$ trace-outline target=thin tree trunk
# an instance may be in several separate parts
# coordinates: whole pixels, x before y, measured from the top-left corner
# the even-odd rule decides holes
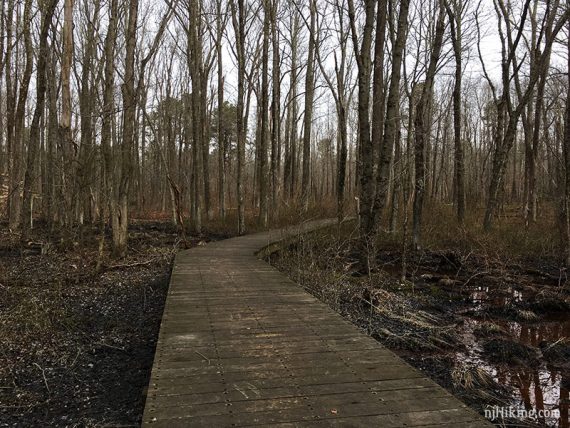
[[[390,169],[392,162],[393,145],[398,131],[397,127],[399,112],[401,70],[408,26],[409,0],[402,0],[400,3],[400,8],[397,25],[396,39],[392,54],[392,65],[390,81],[386,103],[386,118],[384,122],[384,129],[381,148],[380,149],[376,181],[376,191],[373,210],[374,215],[371,230],[376,230],[385,205],[389,189],[389,184]]]
[[[566,124],[564,136],[564,156],[566,167],[566,181],[564,198],[565,202],[566,220],[566,267],[570,270],[570,83],[567,88],[566,101]],[[570,70],[570,36],[567,41],[568,49],[567,56],[568,54],[568,70]],[[570,2],[566,0],[566,7],[570,7]],[[568,29],[570,30],[570,25],[568,25]]]
[[[121,170],[117,198],[117,204],[113,224],[113,252],[115,256],[121,258],[126,256],[128,235],[128,200],[133,168],[132,159],[135,142],[135,124],[136,118],[137,96],[135,89],[135,55],[138,13],[138,0],[129,0],[128,19],[126,29],[126,49],[124,82],[122,86],[123,112],[121,155]]]
[[[31,16],[32,0],[26,0],[24,5],[23,26],[23,34],[25,49],[25,68],[22,76],[14,118],[14,126],[12,148],[12,174],[10,182],[9,197],[9,224],[11,228],[16,228],[20,225],[21,205],[22,201],[20,196],[21,190],[21,171],[24,146],[25,114],[25,109],[27,101],[30,82],[33,69],[33,50],[31,28]],[[12,70],[8,70],[7,73],[12,73]]]
[[[69,225],[73,221],[72,206],[72,186],[71,179],[72,173],[73,143],[72,139],[71,122],[72,107],[71,102],[71,67],[74,53],[73,38],[73,16],[74,0],[65,0],[64,7],[63,46],[63,54],[61,70],[62,100],[62,104],[60,122],[60,137],[63,147],[63,169],[62,173],[64,177],[62,184],[62,197],[63,213],[64,217],[61,219],[65,225]]]
[[[356,27],[356,19],[353,1],[348,0],[348,11],[355,54],[358,67],[358,117],[360,181],[360,192],[359,197],[360,211],[359,216],[361,233],[367,247],[372,229],[372,216],[374,185],[373,173],[374,167],[374,151],[371,138],[370,109],[370,79],[372,63],[371,56],[372,35],[374,23],[376,0],[368,0],[364,1],[365,11],[365,21],[361,45],[359,45],[359,39]]]
[[[455,159],[455,199],[457,214],[457,218],[460,224],[464,223],[466,206],[465,187],[465,171],[463,145],[461,138],[461,106],[462,102],[461,98],[462,84],[462,35],[461,24],[462,20],[461,15],[463,8],[463,0],[454,0],[453,9],[446,0],[445,4],[449,18],[450,24],[450,29],[455,61],[455,79],[453,93],[454,133]]]
[[[433,96],[433,88],[435,76],[443,42],[443,36],[445,28],[445,10],[443,6],[443,0],[439,0],[439,13],[435,31],[435,35],[428,68],[420,99],[418,103],[415,119],[415,188],[413,207],[412,242],[413,246],[417,251],[421,246],[421,227],[426,179],[425,151],[430,135],[431,107]]]
[[[218,188],[219,214],[221,219],[225,221],[226,210],[225,203],[226,199],[225,194],[225,143],[223,135],[223,121],[224,89],[222,43],[223,32],[222,11],[222,0],[218,0],[217,3],[216,43],[217,63],[217,76],[218,114],[218,127],[217,131],[218,143]]]
[[[315,28],[316,16],[316,0],[310,0],[309,4],[310,10],[310,21],[306,78],[305,83],[305,99],[304,108],[305,108],[303,128],[303,149],[302,184],[302,200],[303,210],[307,212],[309,205],[310,194],[311,188],[311,170],[310,166],[311,156],[311,134],[313,114],[313,108],[315,84],[314,79],[314,68],[316,40]]]
[[[38,154],[40,149],[41,125],[40,121],[44,113],[45,97],[47,86],[47,78],[46,73],[48,54],[47,48],[49,31],[53,15],[57,4],[57,0],[50,0],[50,2],[44,5],[41,11],[42,17],[41,28],[39,38],[40,42],[37,69],[37,75],[36,104],[31,124],[27,157],[27,165],[25,174],[23,194],[23,201],[21,222],[22,230],[22,239],[26,240],[28,231],[32,228],[33,216],[33,193],[35,184],[37,177],[36,166]]]
[[[280,99],[281,72],[280,68],[279,23],[278,18],[279,0],[272,0],[272,13],[271,22],[272,44],[272,91],[271,114],[272,119],[271,134],[271,182],[272,210],[274,217],[278,212],[279,208],[278,203],[280,191],[279,179],[280,173],[281,134]]]
[[[244,124],[244,98],[245,92],[244,88],[245,72],[245,8],[244,0],[231,0],[232,15],[233,25],[236,37],[236,46],[238,66],[237,117],[236,116],[237,150],[237,178],[236,182],[237,188],[238,210],[238,234],[243,235],[245,231],[244,173],[245,163],[245,136],[246,130]]]
[[[259,196],[259,216],[258,221],[260,226],[267,227],[268,223],[268,199],[269,185],[268,180],[269,176],[268,165],[269,123],[269,73],[268,69],[269,57],[269,39],[271,12],[269,0],[263,0],[264,19],[263,22],[262,62],[261,81],[261,92],[260,109],[258,110],[260,127],[259,132],[258,160],[259,170],[258,168]]]

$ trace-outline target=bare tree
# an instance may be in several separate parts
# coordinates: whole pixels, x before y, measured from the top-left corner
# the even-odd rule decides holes
[[[222,0],[216,0],[216,42],[215,42],[217,58],[217,90],[218,96],[217,100],[218,104],[218,127],[217,131],[218,147],[218,187],[219,213],[221,218],[225,220],[226,210],[225,204],[226,202],[226,180],[225,161],[226,155],[223,134],[223,124],[222,120],[224,103],[224,87],[223,64],[223,51],[222,40],[227,20],[227,14],[222,11],[223,4]]]
[[[515,70],[514,75],[520,70],[516,56],[516,52],[524,29],[524,24],[527,19],[531,0],[526,0],[523,6],[521,18],[516,31],[512,27],[510,17],[511,13],[508,9],[503,0],[493,0],[498,21],[498,30],[502,46],[502,57],[501,72],[503,88],[500,98],[496,96],[496,91],[486,72],[484,72],[494,94],[495,102],[499,117],[497,121],[496,142],[493,158],[493,164],[483,225],[486,230],[490,230],[499,202],[500,192],[504,178],[509,154],[515,140],[518,122],[531,97],[535,86],[540,77],[548,68],[552,45],[557,35],[568,19],[570,13],[568,9],[559,17],[559,0],[555,0],[544,17],[544,24],[541,29],[541,35],[538,40],[539,45],[531,47],[537,52],[536,67],[531,71],[525,91],[521,91],[518,101],[515,105],[510,94],[510,83],[513,78],[511,74],[511,67]],[[503,133],[503,123],[505,128]]]
[[[348,42],[349,34],[344,12],[346,0],[337,0],[334,5],[336,13],[338,49],[333,49],[334,65],[334,81],[325,68],[325,62],[326,58],[323,58],[320,51],[320,46],[317,46],[316,53],[317,60],[320,70],[333,97],[335,104],[338,122],[337,129],[337,172],[336,181],[337,203],[337,216],[340,223],[345,215],[345,194],[346,172],[348,137],[348,114],[349,100],[351,93],[348,82],[350,70],[348,62]]]
[[[281,165],[281,108],[280,110],[281,97],[280,37],[279,28],[279,0],[272,0],[271,13],[271,29],[272,51],[272,76],[271,125],[271,166],[270,164],[271,178],[272,208],[275,216],[277,214],[280,189],[279,181]]]
[[[22,228],[22,238],[27,239],[26,233],[32,227],[33,217],[33,192],[37,177],[37,159],[40,146],[40,121],[44,113],[45,99],[47,87],[47,77],[46,73],[48,53],[47,49],[49,32],[51,25],[53,15],[57,4],[57,0],[52,0],[41,6],[41,23],[39,51],[37,68],[36,87],[36,103],[32,121],[30,127],[30,132],[27,156],[27,163],[24,182],[23,197],[23,205],[21,222]]]
[[[131,185],[133,168],[132,157],[135,140],[135,128],[137,99],[135,88],[135,52],[137,36],[138,10],[138,0],[129,0],[128,11],[126,15],[126,29],[125,38],[126,42],[125,65],[124,82],[122,86],[123,113],[122,140],[120,150],[120,157],[121,161],[116,204],[112,219],[113,239],[113,251],[116,257],[125,257],[127,249],[128,227],[128,205],[129,189]]]
[[[570,36],[567,40],[568,52],[567,50],[568,58],[568,71],[569,79],[568,84],[566,87],[566,122],[564,134],[564,158],[566,169],[564,192],[564,196],[566,219],[566,267],[570,270]],[[568,25],[568,34],[570,35],[570,25]],[[568,2],[566,2],[566,7],[569,7]]]
[[[358,68],[358,109],[360,168],[360,210],[359,214],[361,233],[366,241],[370,236],[372,222],[372,211],[374,182],[373,177],[374,161],[369,111],[370,103],[370,86],[372,62],[371,53],[372,38],[373,34],[376,0],[364,0],[365,19],[361,43],[359,41],[356,18],[356,13],[353,0],[348,0],[348,12],[353,42],[353,47]]]
[[[386,109],[382,142],[379,153],[376,181],[376,190],[373,210],[374,220],[370,228],[370,233],[376,230],[378,226],[381,214],[385,206],[389,189],[390,169],[392,162],[392,157],[394,142],[398,133],[400,94],[400,86],[403,57],[408,28],[408,24],[409,0],[401,0],[397,23],[396,35],[392,52],[392,61],[390,81],[386,103]]]
[[[460,223],[464,223],[466,206],[465,187],[464,179],[465,175],[464,154],[461,131],[461,125],[462,117],[461,113],[462,103],[462,21],[462,15],[464,8],[463,0],[456,0],[450,5],[448,0],[446,0],[445,5],[449,19],[450,27],[450,33],[452,42],[455,61],[455,79],[453,93],[454,135],[455,157],[455,187],[457,218]]]
[[[245,0],[231,0],[232,21],[236,38],[236,53],[238,65],[237,117],[236,116],[237,139],[237,178],[236,182],[237,188],[238,210],[238,232],[240,235],[245,233],[245,217],[244,184],[245,152],[246,125],[245,124],[245,90],[244,86],[245,76],[245,61],[246,19]]]
[[[72,112],[71,89],[71,69],[74,55],[73,34],[73,18],[74,0],[65,0],[64,5],[63,48],[61,71],[62,101],[60,124],[60,136],[63,146],[63,164],[62,195],[64,202],[64,214],[63,223],[68,225],[72,222],[73,218],[71,214],[73,159],[75,150],[71,127]]]
[[[102,252],[104,243],[104,230],[106,215],[110,215],[112,224],[115,225],[118,216],[116,202],[116,189],[114,185],[114,166],[111,148],[114,108],[114,95],[115,51],[117,35],[118,18],[118,0],[111,0],[109,7],[109,13],[107,31],[104,43],[104,58],[105,64],[104,68],[102,113],[101,128],[101,148],[103,160],[103,169],[102,173],[101,184],[103,199],[102,203],[101,228],[100,253]],[[113,248],[114,253],[119,253],[120,249]]]
[[[269,176],[268,163],[269,127],[269,51],[270,35],[271,7],[268,0],[263,0],[263,29],[262,34],[261,83],[260,106],[259,113],[260,117],[259,121],[260,125],[259,136],[259,153],[257,153],[259,165],[259,174],[257,178],[259,182],[259,196],[260,200],[259,223],[262,227],[267,227],[268,223]]]
[[[26,0],[24,4],[24,11],[22,20],[24,45],[25,49],[25,64],[19,87],[17,103],[11,105],[15,107],[13,119],[13,130],[11,142],[11,153],[12,157],[11,168],[11,174],[9,194],[9,224],[11,228],[15,228],[19,225],[21,212],[21,167],[24,144],[25,112],[30,82],[33,70],[33,50],[31,29],[32,7],[32,0]],[[6,73],[12,73],[8,69]]]
[[[426,145],[429,139],[431,126],[430,122],[434,80],[443,43],[443,38],[445,27],[445,9],[443,4],[443,0],[438,0],[438,16],[431,50],[429,63],[424,81],[421,85],[421,95],[416,107],[416,111],[414,127],[415,134],[415,188],[413,208],[413,223],[412,238],[414,249],[420,249],[420,239],[426,177],[426,162],[425,155]]]
[[[297,81],[299,73],[298,56],[298,50],[300,26],[300,17],[296,7],[290,3],[289,7],[290,27],[290,39],[289,37],[291,63],[289,85],[289,90],[287,102],[286,132],[285,139],[284,168],[284,178],[283,178],[286,196],[290,199],[294,196],[297,179],[296,169],[297,149],[297,118],[298,114],[297,91]]]
[[[302,204],[305,211],[308,209],[311,189],[311,170],[310,166],[311,154],[311,135],[313,116],[313,108],[315,85],[315,78],[314,74],[316,38],[315,30],[316,26],[316,0],[309,0],[310,21],[307,64],[305,80],[304,118],[303,125],[303,156],[302,179]]]

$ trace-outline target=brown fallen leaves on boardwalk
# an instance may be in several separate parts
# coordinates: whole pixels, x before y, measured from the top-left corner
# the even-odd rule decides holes
[[[218,242],[181,252],[176,257],[160,331],[142,425],[171,427],[290,426],[313,426],[392,427],[417,426],[483,427],[489,424],[458,400],[323,304],[255,255],[258,250],[288,235],[323,226],[327,221],[319,221],[286,231],[265,232]]]

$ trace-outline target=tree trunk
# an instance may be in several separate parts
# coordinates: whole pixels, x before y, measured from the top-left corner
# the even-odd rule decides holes
[[[303,128],[303,153],[302,176],[302,203],[304,212],[308,210],[311,190],[311,170],[310,166],[311,156],[311,134],[313,114],[314,88],[315,84],[314,79],[314,67],[316,39],[315,29],[316,15],[317,11],[316,0],[310,0],[309,6],[310,8],[310,22],[308,48],[307,67],[305,85],[305,99],[304,106],[305,110]]]
[[[104,220],[110,215],[113,231],[116,224],[117,215],[115,178],[113,162],[113,157],[111,151],[112,132],[114,112],[114,74],[115,46],[117,37],[118,13],[118,0],[111,0],[109,8],[109,18],[107,33],[105,37],[104,52],[104,61],[105,59],[101,133],[101,149],[103,157],[103,168],[101,182],[103,200],[101,204],[103,212],[101,215],[101,228],[104,230]],[[104,231],[101,235],[100,252],[102,252],[104,243]]]
[[[449,18],[450,24],[450,29],[455,61],[455,79],[453,93],[454,135],[455,157],[455,199],[458,223],[463,224],[465,219],[466,200],[464,179],[465,175],[463,144],[461,140],[461,106],[462,102],[461,98],[462,84],[462,32],[461,27],[462,19],[461,14],[463,10],[463,0],[454,0],[452,9],[447,0],[445,4]]]
[[[23,26],[23,34],[25,49],[25,68],[21,79],[20,86],[14,119],[14,126],[12,146],[12,161],[11,176],[9,192],[9,224],[11,228],[15,228],[19,226],[20,222],[21,208],[21,171],[24,146],[25,116],[25,109],[27,101],[30,81],[33,69],[33,50],[31,28],[31,16],[32,0],[26,0],[24,5]],[[12,70],[7,70],[8,73],[12,73]]]
[[[439,0],[439,14],[436,26],[434,39],[430,56],[430,60],[420,99],[418,103],[415,119],[415,188],[413,207],[412,244],[415,249],[419,250],[421,246],[421,227],[426,179],[426,169],[425,150],[430,138],[431,118],[431,106],[433,98],[433,89],[435,76],[443,42],[443,36],[445,28],[445,10],[443,6],[443,0]]]
[[[47,126],[48,126],[47,140],[46,167],[46,180],[43,187],[46,200],[46,205],[45,217],[51,230],[55,224],[57,210],[55,205],[56,203],[56,186],[57,180],[55,170],[57,141],[59,136],[57,102],[56,57],[55,53],[53,49],[48,49],[52,52],[48,53],[49,57],[48,80],[49,84],[47,90],[48,104],[47,108],[48,112]]]
[[[126,28],[126,49],[124,82],[122,86],[123,114],[121,153],[121,170],[116,204],[113,222],[113,252],[116,257],[124,257],[127,251],[128,229],[128,200],[133,168],[132,162],[133,150],[135,143],[135,129],[137,98],[135,88],[135,55],[138,14],[138,0],[129,0],[128,21]]]
[[[68,225],[73,221],[72,206],[72,185],[71,181],[73,162],[73,144],[71,126],[71,116],[72,112],[71,97],[71,68],[74,54],[73,37],[73,16],[74,0],[65,0],[64,5],[63,48],[63,53],[61,69],[62,102],[60,122],[60,137],[63,147],[63,169],[62,192],[63,218],[61,219],[64,225]]]
[[[271,180],[272,210],[274,217],[278,212],[279,208],[278,203],[280,191],[279,179],[280,173],[281,145],[280,90],[281,83],[279,33],[279,23],[278,18],[279,0],[272,0],[272,11],[271,27],[272,39],[272,92],[271,115],[272,119],[271,134]]]
[[[382,212],[385,206],[389,188],[389,184],[390,169],[392,162],[393,145],[398,132],[397,128],[399,113],[401,69],[408,25],[409,0],[402,0],[400,3],[400,9],[398,18],[396,39],[392,53],[392,64],[390,82],[386,103],[386,114],[384,122],[384,129],[378,164],[376,180],[376,190],[373,211],[373,223],[369,231],[375,231],[379,223]]]
[[[259,169],[257,178],[259,182],[259,198],[260,198],[258,223],[262,227],[267,227],[268,223],[268,197],[269,185],[268,180],[269,176],[268,172],[269,115],[269,74],[268,70],[269,56],[269,38],[271,13],[269,0],[263,0],[263,8],[264,12],[263,29],[262,56],[261,60],[262,64],[261,79],[261,96],[259,114],[259,121],[260,127],[259,132],[258,161]]]
[[[221,219],[225,220],[226,211],[225,202],[226,201],[225,194],[225,143],[223,135],[223,121],[224,89],[222,43],[223,31],[222,0],[218,0],[217,3],[216,42],[217,64],[217,76],[218,114],[218,127],[217,131],[218,145],[218,188],[219,214]]]
[[[245,92],[244,88],[245,72],[245,7],[244,0],[232,0],[230,4],[232,11],[232,17],[234,29],[236,37],[236,45],[238,68],[237,115],[236,119],[237,147],[237,178],[236,182],[237,188],[238,210],[238,234],[245,234],[245,213],[244,190],[245,147],[246,130],[244,124],[244,100]]]
[[[369,111],[370,105],[370,77],[372,64],[371,57],[372,34],[374,25],[375,0],[368,0],[364,1],[365,9],[365,21],[361,45],[359,46],[358,36],[356,28],[356,18],[353,1],[349,0],[348,5],[348,11],[355,54],[358,67],[358,126],[359,140],[360,190],[359,197],[360,211],[359,215],[361,234],[367,245],[372,229],[372,208],[374,189],[373,171],[374,167],[374,149],[372,145],[370,117]]]
[[[294,195],[296,183],[296,167],[297,145],[297,79],[298,73],[297,68],[298,66],[297,61],[299,25],[299,18],[295,8],[291,6],[291,17],[290,21],[291,31],[291,64],[289,98],[287,113],[289,132],[289,137],[287,140],[287,148],[285,156],[284,171],[285,194],[288,199],[292,199]]]
[[[5,14],[5,23],[6,51],[4,56],[5,60],[6,92],[6,126],[7,158],[7,167],[9,175],[8,180],[8,204],[7,209],[10,228],[15,228],[19,219],[17,212],[17,205],[19,202],[19,196],[17,172],[19,161],[19,151],[15,136],[16,85],[17,78],[13,83],[12,54],[14,42],[13,36],[14,0],[9,0]]]
[[[29,229],[31,229],[33,220],[33,192],[37,176],[36,167],[37,159],[40,148],[41,125],[40,121],[44,113],[45,103],[45,97],[47,86],[47,77],[46,73],[48,54],[47,48],[49,31],[52,22],[52,18],[58,0],[51,0],[41,8],[42,16],[41,28],[39,38],[40,42],[37,69],[36,86],[36,104],[31,124],[27,157],[27,165],[25,174],[23,194],[23,201],[21,222],[22,230],[22,239],[26,239]]]
[[[566,181],[564,198],[565,202],[566,220],[566,267],[570,270],[570,85],[568,83],[566,97],[566,125],[564,135],[564,156],[566,167]],[[567,40],[568,48],[568,70],[570,70],[570,36]],[[566,7],[570,7],[568,0],[566,3]],[[568,29],[570,30],[570,25],[568,25]]]

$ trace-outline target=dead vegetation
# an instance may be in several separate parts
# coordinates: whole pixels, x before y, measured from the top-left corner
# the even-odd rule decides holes
[[[505,363],[524,365],[534,365],[538,363],[539,352],[534,348],[508,339],[494,338],[483,343],[484,351],[491,361]]]

